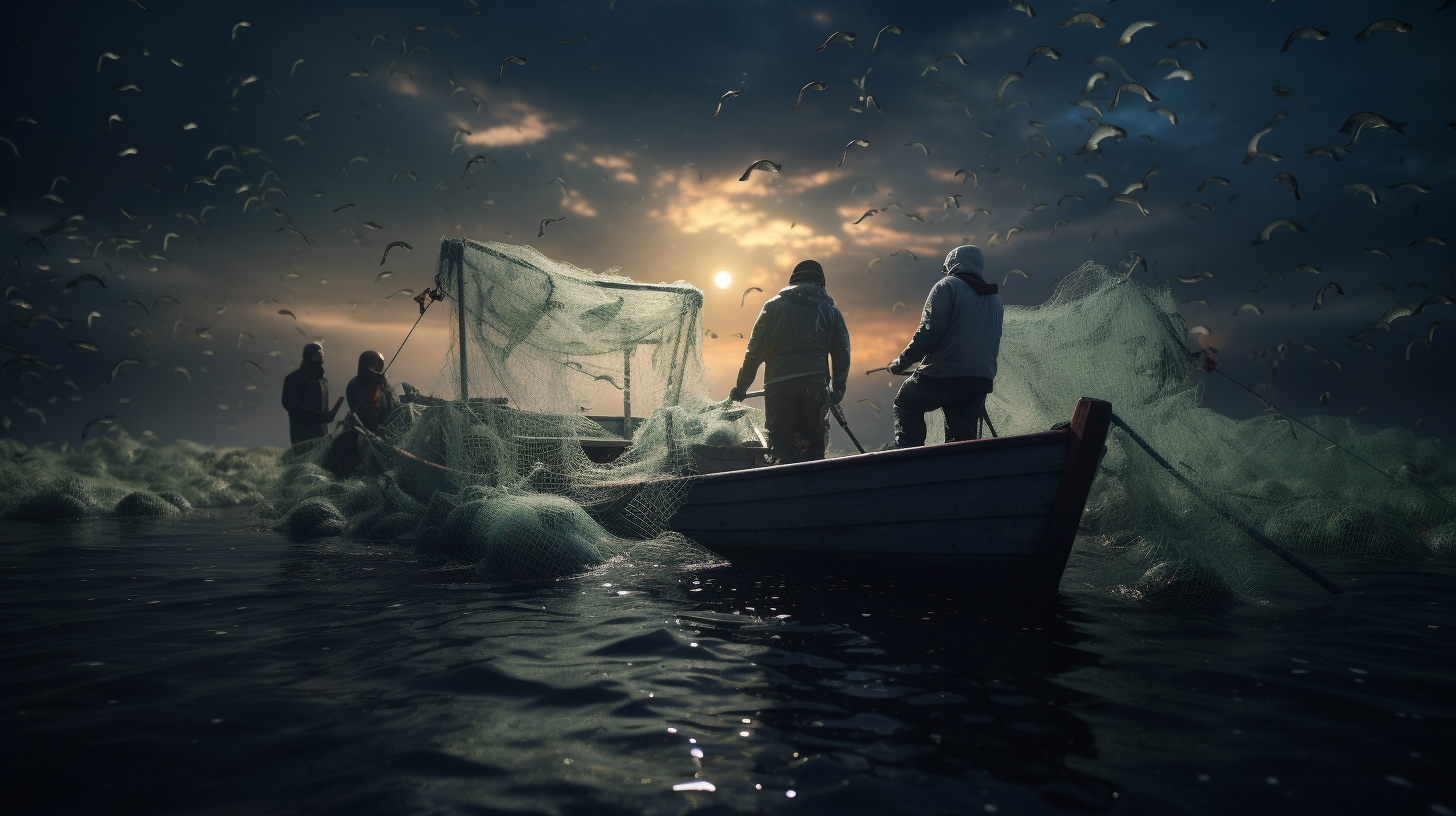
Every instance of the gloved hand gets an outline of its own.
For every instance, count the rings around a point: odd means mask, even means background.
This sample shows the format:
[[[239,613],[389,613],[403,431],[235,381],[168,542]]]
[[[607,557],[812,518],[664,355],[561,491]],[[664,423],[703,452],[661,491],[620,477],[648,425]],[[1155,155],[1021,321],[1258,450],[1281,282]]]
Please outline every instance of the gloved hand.
[[[729,390],[728,400],[735,402],[742,402],[745,398],[746,390],[736,386]]]
[[[835,388],[831,388],[829,396],[832,405],[839,405],[842,401],[845,395],[845,390]]]
[[[900,364],[899,358],[897,358],[888,364],[887,369],[892,375],[899,375],[903,373],[905,369]]]

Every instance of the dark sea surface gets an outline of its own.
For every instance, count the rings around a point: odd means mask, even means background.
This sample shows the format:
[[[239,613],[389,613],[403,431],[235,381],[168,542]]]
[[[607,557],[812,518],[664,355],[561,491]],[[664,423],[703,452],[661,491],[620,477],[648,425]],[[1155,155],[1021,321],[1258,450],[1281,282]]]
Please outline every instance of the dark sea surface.
[[[1298,576],[1266,586],[1266,602],[1213,611],[1177,610],[1086,588],[1077,575],[1094,567],[1091,547],[1076,550],[1058,599],[1037,606],[973,589],[954,576],[827,564],[815,569],[752,561],[687,569],[620,560],[580,577],[538,584],[482,584],[473,571],[420,559],[411,547],[338,539],[293,543],[246,511],[211,511],[169,521],[8,524],[0,533],[0,661],[6,813],[848,813],[1451,813],[1455,811],[1456,617],[1452,610],[1456,561],[1321,563],[1350,592],[1332,598]],[[699,780],[715,791],[674,791]]]

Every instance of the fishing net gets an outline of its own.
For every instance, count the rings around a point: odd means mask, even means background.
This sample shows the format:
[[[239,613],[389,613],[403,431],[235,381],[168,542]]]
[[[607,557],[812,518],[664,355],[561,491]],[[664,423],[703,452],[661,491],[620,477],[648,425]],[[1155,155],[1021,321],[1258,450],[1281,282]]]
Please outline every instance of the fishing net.
[[[662,477],[696,473],[761,454],[759,411],[711,401],[702,360],[701,292],[687,283],[645,284],[551,260],[530,247],[447,239],[441,245],[436,281],[450,307],[451,341],[444,363],[427,396],[401,383],[412,399],[390,419],[380,436],[359,435],[355,441],[360,464],[338,479],[339,434],[289,452],[274,505],[283,528],[301,538],[345,533],[382,540],[408,532],[422,551],[471,564],[489,578],[524,579],[572,574],[625,554],[655,563],[698,563],[713,560],[710,554],[666,528],[686,489],[682,482]]]
[[[1202,357],[1185,346],[1186,327],[1167,288],[1151,288],[1100,265],[1088,262],[1060,282],[1050,299],[1038,308],[1007,306],[995,390],[987,402],[988,415],[1001,435],[1040,431],[1069,417],[1078,397],[1087,396],[1111,401],[1114,412],[1185,476],[1235,516],[1318,566],[1332,557],[1406,559],[1453,548],[1456,524],[1456,460],[1435,440],[1401,429],[1378,430],[1346,419],[1322,416],[1303,419],[1318,434],[1274,411],[1237,421],[1202,406]],[[1285,566],[1225,521],[1114,427],[1087,507],[1079,549],[1097,566],[1087,573],[1068,577],[1135,597],[1197,607],[1261,599],[1260,578]]]
[[[175,516],[195,507],[255,505],[272,491],[279,472],[276,448],[213,448],[182,440],[159,448],[114,427],[78,446],[64,445],[58,450],[47,446],[31,447],[9,439],[0,440],[0,517],[31,521],[60,521],[104,516],[133,517]]]
[[[665,477],[749,465],[762,456],[760,412],[710,400],[702,361],[701,292],[686,284],[643,284],[550,260],[530,248],[449,239],[442,244],[437,281],[450,304],[451,346],[429,395],[414,390],[378,436],[341,430],[278,455],[267,449],[217,449],[181,442],[158,449],[115,429],[76,448],[31,448],[6,440],[0,459],[0,513],[10,518],[49,520],[107,515],[164,516],[190,507],[254,503],[284,531],[301,538],[343,535],[369,540],[413,540],[422,553],[476,566],[488,578],[527,579],[577,573],[616,557],[669,565],[710,563],[714,556],[665,528],[682,499],[683,482]],[[1007,307],[995,392],[987,401],[988,414],[1001,435],[1040,431],[1069,418],[1078,397],[1098,397],[1221,509],[1320,567],[1355,558],[1397,562],[1456,552],[1456,460],[1434,439],[1320,415],[1299,421],[1275,412],[1237,421],[1202,407],[1201,356],[1185,347],[1186,327],[1168,290],[1142,286],[1128,275],[1089,262],[1062,280],[1047,303],[1035,308]],[[1065,580],[1135,598],[1203,609],[1265,599],[1268,577],[1285,568],[1114,428],[1084,515],[1082,536]],[[932,416],[930,442],[942,440],[943,426]]]

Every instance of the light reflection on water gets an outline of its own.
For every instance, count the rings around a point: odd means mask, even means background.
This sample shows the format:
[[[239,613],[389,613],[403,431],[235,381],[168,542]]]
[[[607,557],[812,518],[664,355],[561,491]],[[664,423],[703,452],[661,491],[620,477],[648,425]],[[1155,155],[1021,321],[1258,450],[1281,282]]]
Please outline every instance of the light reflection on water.
[[[528,585],[483,585],[471,570],[422,561],[408,548],[337,539],[292,544],[240,513],[169,522],[15,525],[4,531],[4,687],[7,745],[25,747],[9,765],[16,795],[128,811],[296,808],[327,812],[506,812],[679,813],[687,810],[940,813],[1136,809],[1154,812],[1341,808],[1353,804],[1456,807],[1442,769],[1449,760],[1452,622],[1446,597],[1451,569],[1349,572],[1355,592],[1331,601],[1291,586],[1281,603],[1212,615],[1183,613],[1076,591],[1077,558],[1057,602],[1027,607],[932,574],[826,568],[819,572],[753,563],[687,571],[622,561],[575,579]]]

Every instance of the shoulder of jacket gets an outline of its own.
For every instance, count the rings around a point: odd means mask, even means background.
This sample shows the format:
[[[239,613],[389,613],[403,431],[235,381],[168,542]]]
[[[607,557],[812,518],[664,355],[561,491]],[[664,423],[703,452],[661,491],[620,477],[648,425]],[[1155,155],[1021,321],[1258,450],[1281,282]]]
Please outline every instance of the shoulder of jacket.
[[[954,282],[958,279],[952,275],[946,275],[936,282],[932,288],[932,294],[938,292],[943,293],[952,291],[956,288]],[[965,288],[969,288],[969,285],[961,281]]]

